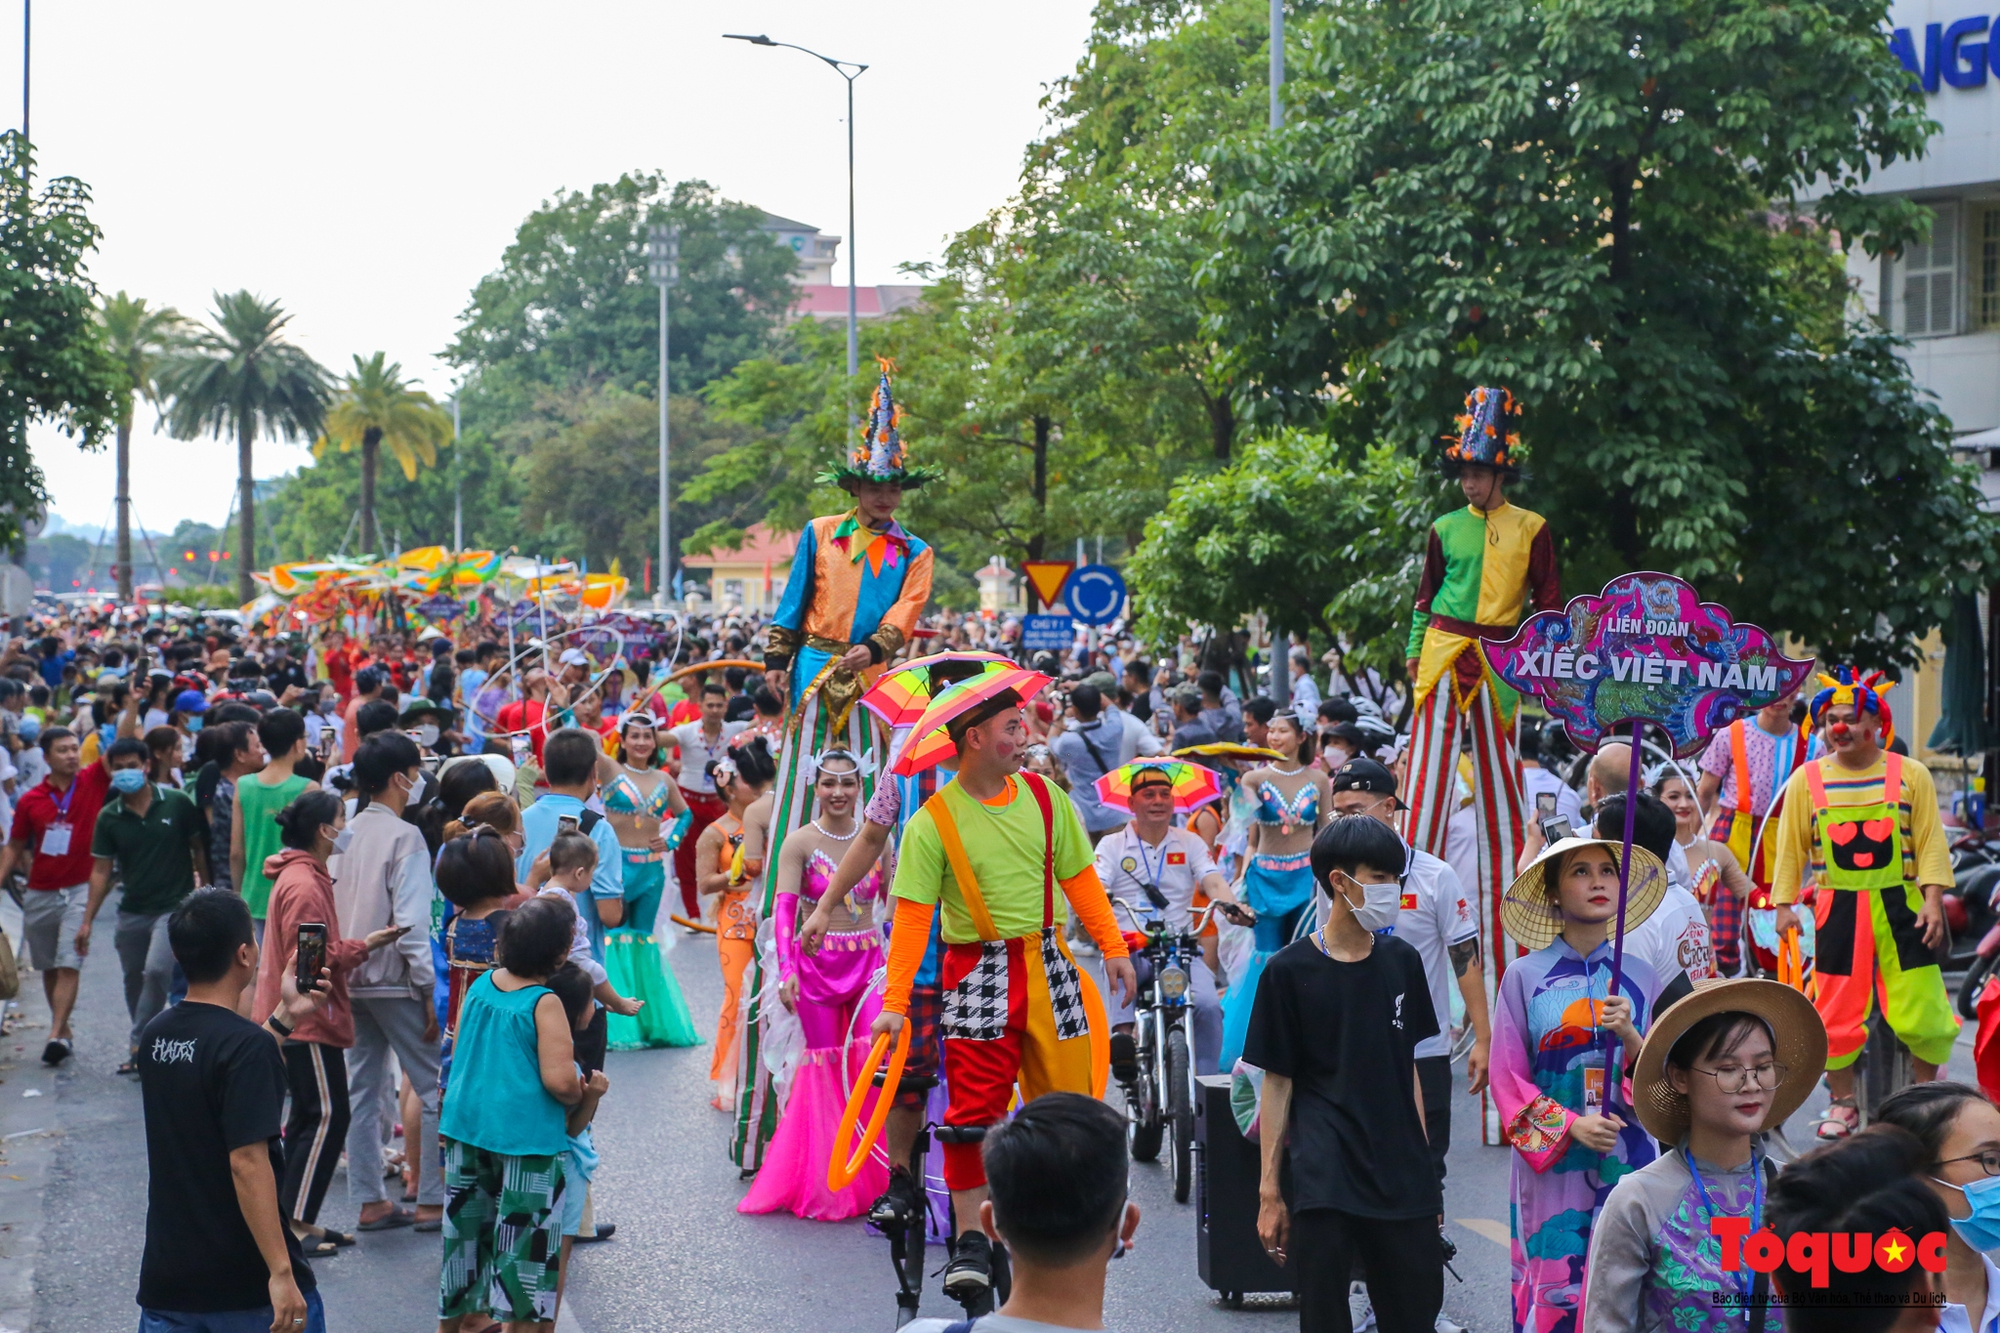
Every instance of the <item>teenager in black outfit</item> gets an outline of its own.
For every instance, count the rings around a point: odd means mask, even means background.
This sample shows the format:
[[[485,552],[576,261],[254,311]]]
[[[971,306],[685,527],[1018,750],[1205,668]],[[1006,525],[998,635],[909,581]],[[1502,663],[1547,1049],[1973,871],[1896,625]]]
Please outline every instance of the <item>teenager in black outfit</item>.
[[[1323,827],[1311,848],[1311,870],[1322,894],[1325,926],[1273,955],[1259,985],[1242,1058],[1266,1071],[1259,1134],[1263,1156],[1258,1233],[1275,1262],[1295,1257],[1302,1333],[1351,1333],[1347,1283],[1357,1257],[1365,1267],[1377,1320],[1383,1333],[1430,1333],[1442,1303],[1442,1258],[1437,1227],[1442,1198],[1427,1143],[1413,1047],[1439,1030],[1420,956],[1406,941],[1375,933],[1395,925],[1406,851],[1392,829],[1375,819],[1345,818]],[[1289,1190],[1281,1189],[1281,1168],[1289,1152]]]

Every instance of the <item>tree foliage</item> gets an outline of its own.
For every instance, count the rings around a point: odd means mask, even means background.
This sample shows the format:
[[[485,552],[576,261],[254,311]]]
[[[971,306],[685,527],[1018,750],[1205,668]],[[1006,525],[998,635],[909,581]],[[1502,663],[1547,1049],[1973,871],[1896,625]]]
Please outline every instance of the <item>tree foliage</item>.
[[[1207,155],[1217,183],[1222,240],[1203,287],[1245,401],[1260,413],[1326,427],[1337,441],[1387,439],[1415,455],[1431,455],[1469,383],[1506,383],[1526,404],[1522,435],[1536,479],[1521,498],[1552,518],[1571,591],[1631,567],[1683,574],[1737,613],[1861,661],[1911,662],[1916,639],[1944,617],[1952,590],[1982,585],[2000,571],[1992,524],[1943,446],[1949,434],[1879,330],[1842,320],[1839,241],[1878,253],[1919,235],[1922,211],[1902,199],[1860,193],[1873,164],[1918,154],[1930,129],[1906,73],[1884,46],[1877,0],[1816,0],[1776,7],[1739,0],[1397,0],[1330,0],[1305,13],[1295,32],[1286,130],[1238,134]]]
[[[26,433],[31,424],[48,420],[86,449],[95,449],[118,419],[121,373],[104,344],[94,305],[96,290],[87,275],[86,261],[100,234],[88,216],[89,190],[72,177],[56,177],[38,190],[32,182],[33,151],[20,133],[0,133],[0,297],[0,548],[18,545],[23,515],[46,508],[47,496],[42,472],[33,459]]]
[[[325,431],[313,446],[315,459],[323,457],[330,442],[344,452],[361,452],[359,528],[361,548],[373,552],[381,551],[380,533],[375,514],[378,450],[387,445],[407,481],[415,481],[419,467],[437,467],[439,449],[453,442],[452,419],[424,392],[403,380],[401,363],[386,363],[386,354],[379,351],[366,361],[357,354],[353,358],[353,371],[345,377],[325,421]]]

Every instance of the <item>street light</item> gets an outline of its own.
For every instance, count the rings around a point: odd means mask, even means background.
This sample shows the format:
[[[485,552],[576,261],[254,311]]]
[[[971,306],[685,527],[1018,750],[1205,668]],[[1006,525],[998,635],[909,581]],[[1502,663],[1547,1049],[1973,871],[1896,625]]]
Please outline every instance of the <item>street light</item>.
[[[656,224],[650,230],[646,249],[650,280],[660,288],[659,322],[659,482],[658,486],[659,528],[658,584],[655,596],[655,606],[664,608],[671,583],[671,533],[669,507],[669,327],[668,290],[677,284],[679,273],[678,227]]]
[[[843,77],[847,84],[847,98],[849,214],[847,243],[849,248],[848,320],[847,327],[847,371],[850,381],[858,372],[858,348],[855,243],[854,128],[854,80],[869,68],[867,64],[836,59],[794,44],[775,41],[766,35],[724,34],[725,38],[767,47],[784,47],[801,51],[827,64]]]

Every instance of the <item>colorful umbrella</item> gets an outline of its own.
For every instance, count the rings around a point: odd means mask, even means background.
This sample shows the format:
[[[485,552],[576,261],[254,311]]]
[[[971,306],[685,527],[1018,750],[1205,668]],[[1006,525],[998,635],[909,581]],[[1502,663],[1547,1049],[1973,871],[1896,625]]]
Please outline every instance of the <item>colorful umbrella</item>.
[[[1171,759],[1152,758],[1140,760],[1120,766],[1097,779],[1094,784],[1099,800],[1107,807],[1130,811],[1133,784],[1143,772],[1154,771],[1165,773],[1171,782],[1175,813],[1186,813],[1221,797],[1220,781],[1214,771],[1199,764]]]
[[[1214,742],[1179,748],[1170,753],[1175,757],[1197,756],[1202,757],[1281,760],[1285,757],[1275,750],[1241,743],[1225,742]]]
[[[916,658],[886,673],[861,697],[860,702],[890,728],[912,725],[920,719],[935,697],[930,674],[934,668],[945,663],[976,663],[1015,667],[1013,662],[1001,655],[987,652],[945,652]]]
[[[945,729],[948,723],[1002,693],[1012,689],[1025,702],[1051,683],[1051,677],[1004,662],[994,669],[955,684],[939,693],[919,718],[891,772],[910,777],[952,756],[956,750]]]

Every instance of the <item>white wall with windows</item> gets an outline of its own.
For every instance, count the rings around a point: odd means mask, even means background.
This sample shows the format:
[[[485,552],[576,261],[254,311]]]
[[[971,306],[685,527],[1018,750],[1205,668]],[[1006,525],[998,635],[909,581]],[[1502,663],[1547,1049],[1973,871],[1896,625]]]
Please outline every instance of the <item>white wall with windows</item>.
[[[1959,435],[2000,428],[2000,41],[1990,0],[1901,0],[1891,7],[1889,42],[1924,89],[1927,112],[1941,126],[1921,160],[1894,163],[1877,171],[1867,186],[1873,192],[1902,194],[1930,207],[1934,224],[1929,242],[1873,259],[1855,247],[1846,258],[1858,298],[1873,315],[1912,341],[1908,356],[1916,382],[1935,393]]]

